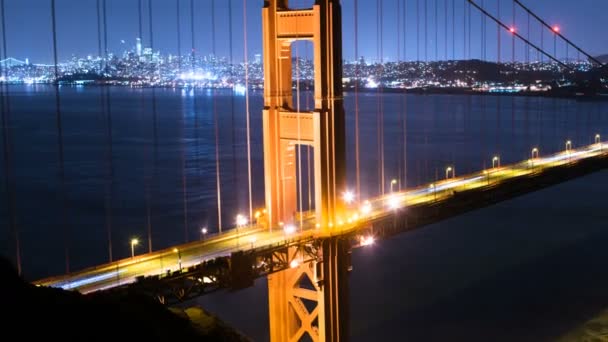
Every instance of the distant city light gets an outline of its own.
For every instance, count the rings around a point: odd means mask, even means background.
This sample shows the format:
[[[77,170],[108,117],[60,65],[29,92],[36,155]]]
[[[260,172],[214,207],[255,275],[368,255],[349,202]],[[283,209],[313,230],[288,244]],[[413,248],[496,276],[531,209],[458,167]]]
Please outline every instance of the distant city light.
[[[239,95],[243,95],[245,94],[247,89],[246,88],[245,86],[240,84],[235,84],[233,90],[234,88],[234,92]]]

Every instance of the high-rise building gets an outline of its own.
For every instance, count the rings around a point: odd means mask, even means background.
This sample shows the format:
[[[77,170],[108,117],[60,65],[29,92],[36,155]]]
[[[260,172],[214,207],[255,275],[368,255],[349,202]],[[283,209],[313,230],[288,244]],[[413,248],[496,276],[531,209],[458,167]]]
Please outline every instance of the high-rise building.
[[[136,52],[137,56],[141,56],[142,54],[142,49],[141,38],[136,38]]]

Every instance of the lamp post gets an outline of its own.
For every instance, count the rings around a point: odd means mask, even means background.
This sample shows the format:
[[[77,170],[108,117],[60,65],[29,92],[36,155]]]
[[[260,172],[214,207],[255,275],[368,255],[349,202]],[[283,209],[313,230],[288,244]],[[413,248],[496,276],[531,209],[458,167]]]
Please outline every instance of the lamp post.
[[[179,270],[181,273],[182,267],[181,251],[179,249],[175,248],[173,250],[174,253],[177,253],[178,259],[178,264]]]
[[[572,144],[571,140],[567,140],[565,146],[567,152],[569,152],[572,148]]]
[[[138,239],[134,238],[132,238],[130,243],[131,247],[131,253],[133,259],[134,257],[134,247],[139,243]]]
[[[531,154],[531,159],[535,159],[539,157],[539,152],[538,147],[537,149],[536,147],[532,149]]]
[[[391,182],[390,186],[391,192],[391,193],[394,192],[393,186],[397,184],[397,180],[396,179],[392,179]]]
[[[446,168],[445,173],[445,178],[448,179],[449,177],[450,171],[452,174],[452,178],[455,178],[455,168],[451,166],[450,166]]]
[[[354,192],[348,190],[344,192],[342,197],[344,201],[347,204],[352,204],[355,198]]]
[[[205,227],[204,226],[201,230],[201,237],[202,241],[204,241],[207,233],[208,233],[208,229]]]
[[[498,156],[494,156],[492,160],[492,166],[493,168],[498,167],[500,167],[500,157]]]

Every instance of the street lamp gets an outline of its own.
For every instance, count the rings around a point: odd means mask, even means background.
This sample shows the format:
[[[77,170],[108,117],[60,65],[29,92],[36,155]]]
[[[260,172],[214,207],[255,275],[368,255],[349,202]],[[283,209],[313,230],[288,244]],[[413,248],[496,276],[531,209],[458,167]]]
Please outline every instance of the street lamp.
[[[450,167],[447,167],[445,171],[445,178],[447,179],[449,178],[449,174],[451,171],[452,175],[452,178],[455,178],[455,167],[454,169],[451,165]]]
[[[240,214],[239,213],[236,217],[236,221],[237,227],[243,226],[247,225],[248,221],[246,217],[244,215]]]
[[[601,138],[600,134],[596,134],[595,137],[595,143],[598,144],[602,141],[600,140]]]
[[[138,239],[134,238],[130,240],[132,241],[130,243],[131,247],[131,250],[132,258],[134,258],[134,250],[135,244],[136,246],[139,242]]]
[[[532,149],[531,154],[531,159],[534,159],[539,157],[539,152],[538,147],[537,149],[536,147]]]
[[[371,203],[367,200],[366,200],[361,207],[360,210],[363,215],[367,215],[371,213],[372,209],[372,207]]]
[[[393,186],[397,184],[397,180],[396,179],[392,179],[391,182],[390,186],[391,192],[395,191],[393,190]]]
[[[500,167],[500,157],[498,156],[494,156],[492,160],[492,166],[493,168],[498,167]]]
[[[284,232],[286,235],[290,235],[295,233],[296,232],[296,228],[295,225],[292,224],[288,224],[284,226]]]
[[[203,240],[204,242],[207,232],[208,234],[208,229],[205,227],[204,226],[201,230],[202,241]]]
[[[566,151],[570,151],[572,148],[572,144],[571,140],[567,140],[565,145],[566,149]]]
[[[438,200],[437,199],[436,188],[436,184],[432,183],[429,187],[433,189],[434,201]]]
[[[175,248],[173,250],[174,253],[177,253],[178,257],[178,266],[181,273],[182,267],[181,251],[179,249]]]
[[[348,190],[344,192],[342,198],[343,196],[343,199],[346,204],[350,204],[354,201],[355,197],[354,193],[351,191]]]

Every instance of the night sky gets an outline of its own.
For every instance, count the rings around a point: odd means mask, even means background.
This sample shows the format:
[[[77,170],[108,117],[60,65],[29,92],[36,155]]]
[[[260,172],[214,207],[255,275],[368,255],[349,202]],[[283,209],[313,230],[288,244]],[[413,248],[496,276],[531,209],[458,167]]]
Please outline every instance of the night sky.
[[[481,23],[479,11],[472,9],[470,56],[463,46],[464,30],[463,15],[469,10],[464,10],[466,0],[427,0],[427,21],[425,26],[424,0],[379,0],[382,4],[382,46],[378,45],[377,0],[359,0],[359,55],[365,57],[368,61],[406,59],[432,60],[445,58],[445,6],[448,5],[447,37],[448,43],[447,58],[468,56],[478,59],[482,54]],[[558,25],[566,36],[594,55],[608,52],[608,36],[603,28],[608,17],[608,1],[588,0],[524,0],[524,4],[528,5],[549,23]],[[7,36],[7,55],[20,59],[28,58],[33,63],[52,63],[52,45],[50,0],[4,0]],[[215,50],[217,55],[230,57],[229,2],[232,6],[233,59],[240,62],[243,58],[243,0],[194,0],[194,19],[195,45],[197,53],[207,55],[213,52],[212,17],[212,3],[215,2]],[[63,61],[72,56],[98,55],[96,0],[56,0],[57,8],[59,59]],[[166,54],[177,54],[177,1],[181,9],[181,54],[188,54],[192,50],[190,0],[156,0],[152,0],[154,48]],[[107,0],[108,50],[119,54],[134,47],[135,38],[139,36],[138,0]],[[261,14],[262,0],[247,0],[247,30],[250,58],[261,51]],[[343,0],[344,58],[350,60],[354,57],[354,0]],[[491,13],[496,14],[499,2],[502,19],[509,24],[513,23],[511,0],[476,0],[478,4],[483,3]],[[496,24],[487,19],[485,55],[488,60],[497,60],[497,35]],[[512,59],[511,38],[507,32],[502,32],[501,60]],[[149,46],[148,0],[143,0],[143,47]],[[526,35],[527,17],[519,8],[516,13],[515,25],[520,33]],[[539,25],[532,20],[530,34],[535,43],[540,44]],[[549,52],[553,52],[553,36],[546,30],[544,45]],[[517,42],[516,59],[525,59],[523,43]],[[314,0],[291,0],[292,6],[305,6]],[[565,46],[558,42],[557,53],[559,58],[565,57]],[[406,36],[397,33],[398,22],[402,26],[405,17]],[[455,30],[452,36],[452,7],[455,3]],[[435,25],[435,3],[438,3],[439,25]],[[310,54],[311,49],[299,49],[299,55]],[[577,58],[570,48],[568,57]]]

